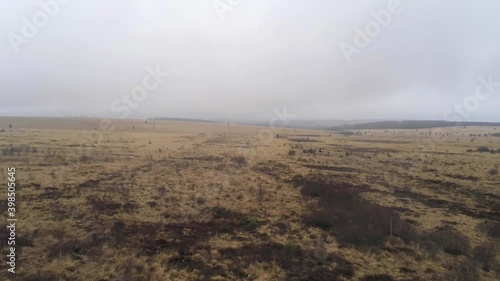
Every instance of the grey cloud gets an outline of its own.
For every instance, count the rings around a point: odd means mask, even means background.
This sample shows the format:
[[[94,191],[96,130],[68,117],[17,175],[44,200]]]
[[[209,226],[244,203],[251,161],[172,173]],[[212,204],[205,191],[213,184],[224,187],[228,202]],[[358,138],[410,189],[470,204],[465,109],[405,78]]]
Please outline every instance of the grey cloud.
[[[212,5],[213,0],[173,1],[70,1],[29,43],[20,45],[20,53],[14,53],[7,38],[10,32],[20,33],[23,17],[30,17],[39,9],[37,1],[5,1],[0,12],[0,59],[1,63],[0,74],[0,115],[43,115],[60,116],[73,113],[110,117],[119,117],[110,108],[111,103],[141,83],[147,66],[160,65],[172,75],[134,109],[129,117],[171,116],[201,118],[220,118],[257,119],[272,115],[273,108],[281,109],[285,106],[301,119],[316,118],[356,119],[367,118],[397,118],[440,119],[446,110],[473,93],[479,76],[491,73],[500,81],[500,40],[496,34],[500,21],[497,15],[500,5],[499,1],[419,1],[401,0],[403,11],[393,17],[390,24],[348,63],[339,47],[343,41],[352,44],[355,27],[361,28],[372,19],[371,12],[386,8],[389,1],[378,0],[358,2],[318,0],[308,1],[255,0],[242,2],[221,21]],[[500,121],[500,93],[481,103],[479,110],[473,113],[470,120]]]

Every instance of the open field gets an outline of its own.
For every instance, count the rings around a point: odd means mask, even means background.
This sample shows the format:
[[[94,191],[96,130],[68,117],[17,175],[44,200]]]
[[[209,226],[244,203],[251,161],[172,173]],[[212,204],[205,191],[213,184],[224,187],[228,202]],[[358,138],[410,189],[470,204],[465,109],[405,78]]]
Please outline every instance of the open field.
[[[478,127],[407,130],[374,130],[345,135],[329,132],[218,124],[133,120],[112,120],[113,130],[101,135],[97,119],[13,118],[1,117],[0,123],[0,163],[3,183],[8,167],[16,167],[17,237],[17,276],[7,275],[7,263],[0,263],[1,280],[287,280],[422,280],[500,280],[500,270],[497,246],[500,236],[500,138],[489,134],[500,132],[500,128]],[[0,231],[2,253],[7,253],[7,230],[3,226]],[[6,190],[0,194],[2,216],[7,217]]]

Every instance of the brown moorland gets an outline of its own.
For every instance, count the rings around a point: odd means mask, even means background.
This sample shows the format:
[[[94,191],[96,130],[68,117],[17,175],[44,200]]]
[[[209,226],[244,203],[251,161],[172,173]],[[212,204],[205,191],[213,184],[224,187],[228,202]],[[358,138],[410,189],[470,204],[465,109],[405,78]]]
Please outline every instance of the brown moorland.
[[[417,130],[369,130],[340,135],[334,132],[205,123],[133,120],[112,120],[113,131],[100,132],[98,119],[38,118],[1,118],[0,125],[0,163],[3,180],[8,167],[16,167],[17,231],[17,275],[7,275],[7,263],[0,263],[0,280],[100,280],[406,280],[500,280],[498,242],[500,237],[500,138],[492,135],[500,128],[484,127],[465,127]],[[7,253],[7,229],[2,226],[0,251]],[[2,215],[7,213],[6,191],[0,194]]]

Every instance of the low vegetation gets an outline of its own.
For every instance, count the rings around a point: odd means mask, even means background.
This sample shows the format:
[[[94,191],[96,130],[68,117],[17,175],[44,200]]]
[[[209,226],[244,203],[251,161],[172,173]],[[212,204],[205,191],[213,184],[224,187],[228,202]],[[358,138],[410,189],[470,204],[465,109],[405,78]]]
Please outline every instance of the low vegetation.
[[[35,122],[8,120],[0,125],[14,123],[13,128],[2,133],[0,144],[1,168],[16,166],[19,201],[18,255],[20,260],[16,280],[191,280],[304,280],[372,281],[377,280],[414,281],[462,280],[499,281],[500,197],[498,170],[500,142],[482,127],[463,127],[445,142],[428,142],[421,130],[385,130],[355,131],[348,136],[290,129],[277,129],[271,142],[258,139],[260,127],[170,122],[158,120],[154,122],[130,121],[116,124],[116,130],[100,139],[83,140],[78,132],[88,128],[91,121],[49,119]],[[6,228],[0,228],[0,239],[8,236]],[[5,252],[7,245],[0,242],[0,250]],[[470,133],[478,135],[471,144]],[[0,205],[0,211],[7,212],[6,205]]]

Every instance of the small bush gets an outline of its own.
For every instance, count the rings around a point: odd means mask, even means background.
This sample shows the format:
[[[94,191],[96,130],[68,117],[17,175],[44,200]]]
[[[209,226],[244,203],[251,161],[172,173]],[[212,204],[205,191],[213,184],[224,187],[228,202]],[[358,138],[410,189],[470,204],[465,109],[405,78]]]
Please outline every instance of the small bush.
[[[235,156],[237,157],[232,157],[230,160],[234,163],[240,166],[243,166],[247,164],[247,161],[245,157],[241,156]]]
[[[311,154],[315,155],[316,153],[316,149],[305,149],[304,148],[303,153],[310,154]]]
[[[289,156],[295,156],[296,155],[296,151],[292,149],[293,150],[289,150],[288,155]]]
[[[477,148],[476,151],[479,152],[490,152],[490,149],[488,147],[484,146],[481,146]]]
[[[429,238],[431,243],[440,248],[445,252],[452,255],[467,255],[470,250],[470,242],[469,238],[464,235],[456,230],[446,228],[448,229],[443,229],[437,230],[429,234]]]
[[[160,197],[164,197],[166,195],[167,191],[167,189],[163,186],[160,187],[159,188],[158,186],[157,191]]]
[[[256,218],[252,217],[246,217],[240,219],[239,224],[241,226],[246,230],[248,231],[252,231],[257,229],[260,223],[259,222]]]
[[[493,238],[500,238],[500,222],[486,222],[482,224],[479,227],[481,231],[486,233],[489,236]]]
[[[453,270],[452,270],[444,280],[463,281],[476,281],[480,280],[480,277],[479,272],[477,268],[473,263],[466,261],[459,265]]]
[[[206,204],[207,201],[206,198],[200,196],[200,198],[199,196],[196,200],[196,202],[198,205],[202,205]]]
[[[242,215],[239,213],[223,207],[218,206],[213,208],[212,209],[212,215],[214,219],[215,219],[236,220],[240,218],[241,218]]]
[[[83,163],[85,163],[90,162],[91,158],[91,157],[85,154],[83,154],[79,157],[79,161]]]
[[[492,241],[488,241],[488,242],[483,243],[475,247],[473,253],[473,261],[480,265],[480,266],[483,270],[488,272],[492,269],[494,264],[495,264],[495,260],[497,252],[497,247],[496,243]]]
[[[498,175],[498,169],[494,168],[493,168],[489,170],[488,173],[488,174],[492,176],[497,175]]]

